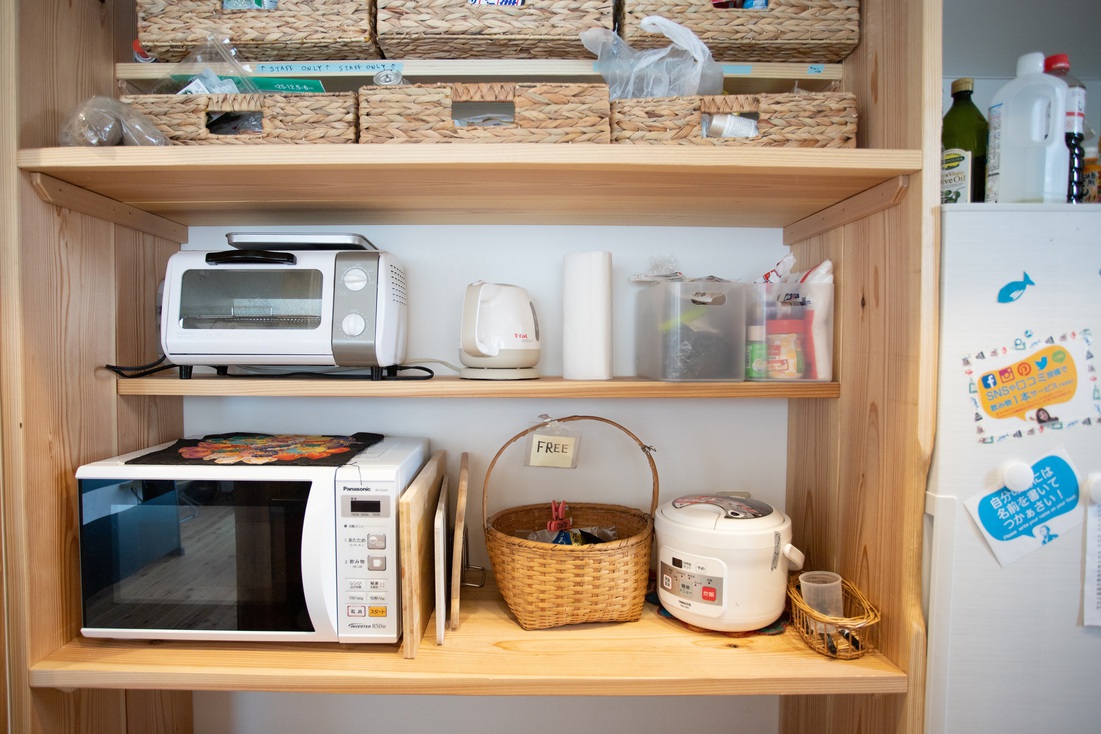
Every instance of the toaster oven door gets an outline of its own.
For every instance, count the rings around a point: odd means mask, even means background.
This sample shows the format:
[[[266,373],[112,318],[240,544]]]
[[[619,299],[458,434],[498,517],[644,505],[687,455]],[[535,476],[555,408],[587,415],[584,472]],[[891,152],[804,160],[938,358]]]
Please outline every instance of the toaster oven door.
[[[285,634],[311,636],[315,632],[305,597],[301,557],[311,481],[231,481],[147,479],[80,479],[80,535],[81,576],[85,635],[130,637],[169,637],[204,639],[250,638],[250,633],[281,640]]]

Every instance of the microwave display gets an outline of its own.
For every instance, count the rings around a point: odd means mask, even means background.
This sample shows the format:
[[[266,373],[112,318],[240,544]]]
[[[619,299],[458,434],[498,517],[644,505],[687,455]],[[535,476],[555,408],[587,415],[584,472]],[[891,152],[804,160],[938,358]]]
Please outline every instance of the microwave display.
[[[323,272],[315,269],[236,269],[226,270],[200,269],[186,271],[182,276],[179,317],[182,329],[272,329],[311,330],[319,328],[322,322],[323,294]]]
[[[304,596],[300,558],[304,520],[311,481],[159,480],[80,479],[80,524],[84,626],[111,629],[215,630],[313,632]]]

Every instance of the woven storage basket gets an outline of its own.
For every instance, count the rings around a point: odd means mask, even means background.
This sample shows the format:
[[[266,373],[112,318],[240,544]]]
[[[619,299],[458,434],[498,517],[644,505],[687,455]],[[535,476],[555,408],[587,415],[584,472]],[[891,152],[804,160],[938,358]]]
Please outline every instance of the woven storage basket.
[[[580,32],[589,28],[613,28],[615,0],[530,0],[518,6],[472,4],[467,0],[377,0],[377,34],[382,53],[388,58],[436,58],[453,59],[476,58],[592,58],[579,39]]]
[[[613,142],[631,144],[679,144],[774,147],[851,148],[856,146],[856,107],[854,94],[823,92],[819,93],[700,96],[617,100],[612,103],[611,125]],[[738,138],[703,137],[703,115],[747,113],[757,115],[758,134],[754,137]]]
[[[122,101],[144,114],[176,145],[237,144],[299,144],[356,143],[356,98],[354,92],[322,94],[224,94],[202,95],[140,95],[123,97]],[[262,113],[262,132],[233,135],[213,134],[206,127],[209,114],[218,112]]]
[[[625,40],[633,47],[639,49],[669,46],[671,42],[664,35],[644,32],[639,23],[647,15],[659,15],[685,26],[696,34],[708,47],[716,61],[765,61],[774,62],[797,61],[839,62],[855,48],[859,39],[859,0],[769,0],[768,9],[752,10],[713,7],[711,0],[623,0],[623,20],[620,25]]]
[[[375,0],[280,0],[275,10],[224,10],[222,0],[137,0],[137,36],[145,51],[162,61],[181,61],[211,34],[226,35],[244,60],[378,59],[380,54],[374,36]]]
[[[602,418],[591,416],[570,416],[556,420],[560,422],[587,420],[600,421],[620,429],[638,444],[647,460],[653,477],[649,514],[626,506],[569,502],[574,527],[615,526],[620,539],[600,544],[568,546],[532,541],[516,537],[513,533],[545,527],[549,515],[549,504],[523,506],[498,512],[486,521],[486,508],[491,474],[499,458],[512,443],[546,424],[536,425],[516,435],[503,445],[489,465],[483,487],[483,521],[487,547],[499,590],[521,627],[525,629],[542,629],[589,622],[635,621],[641,617],[649,578],[651,549],[653,542],[653,514],[657,507],[659,490],[657,470],[649,448],[623,426]]]
[[[791,605],[791,621],[805,642],[816,652],[837,659],[856,659],[877,647],[880,615],[864,595],[847,580],[842,579],[843,608],[844,617],[834,617],[822,614],[809,607],[803,599],[799,583],[799,575],[795,574],[789,579],[788,594]]]
[[[610,143],[610,134],[608,89],[605,85],[583,84],[485,83],[363,87],[359,91],[360,143],[444,143],[449,142],[494,143],[526,142],[535,143]],[[514,124],[495,127],[457,126],[453,119],[453,104],[462,102],[512,102],[514,111]]]

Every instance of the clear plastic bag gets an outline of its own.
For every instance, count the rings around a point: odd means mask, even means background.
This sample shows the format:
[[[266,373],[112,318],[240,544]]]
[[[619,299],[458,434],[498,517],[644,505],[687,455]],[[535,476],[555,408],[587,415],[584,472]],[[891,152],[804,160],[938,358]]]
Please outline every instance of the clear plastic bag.
[[[258,93],[259,89],[252,81],[251,69],[237,61],[237,52],[228,37],[209,35],[203,44],[198,45],[185,59],[175,66],[174,73],[159,80],[151,91],[155,94],[217,94]]]
[[[120,101],[109,97],[94,96],[76,106],[65,118],[59,131],[59,145],[64,146],[164,145],[169,145],[169,140],[148,117]]]
[[[713,60],[710,50],[691,30],[664,17],[651,15],[644,18],[639,25],[644,31],[661,33],[671,40],[673,45],[658,49],[636,50],[611,31],[601,28],[588,29],[579,34],[583,45],[598,57],[595,67],[608,83],[611,100],[722,94],[723,74],[720,65]]]

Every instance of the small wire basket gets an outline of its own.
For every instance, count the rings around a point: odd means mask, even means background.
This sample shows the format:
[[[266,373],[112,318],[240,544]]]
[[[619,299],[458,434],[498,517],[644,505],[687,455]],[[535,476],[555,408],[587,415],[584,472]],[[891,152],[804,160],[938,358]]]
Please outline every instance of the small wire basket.
[[[804,600],[800,588],[798,574],[789,578],[788,593],[791,604],[791,622],[809,647],[820,654],[833,658],[845,660],[856,659],[877,647],[880,615],[870,602],[856,587],[842,578],[842,585],[844,616],[836,617],[819,613],[808,606]]]

